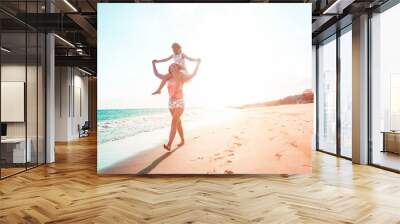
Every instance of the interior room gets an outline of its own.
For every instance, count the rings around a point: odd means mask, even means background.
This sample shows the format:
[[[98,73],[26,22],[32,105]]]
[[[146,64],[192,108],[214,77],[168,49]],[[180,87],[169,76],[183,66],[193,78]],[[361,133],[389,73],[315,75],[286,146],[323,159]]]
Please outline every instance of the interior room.
[[[400,129],[400,65],[398,61],[400,49],[400,2],[396,0],[247,0],[237,4],[253,4],[257,7],[266,4],[307,4],[311,9],[311,43],[308,47],[312,58],[312,88],[302,93],[312,98],[313,123],[310,142],[312,172],[307,174],[239,175],[228,173],[209,175],[155,175],[139,173],[135,175],[98,174],[98,122],[98,96],[102,90],[96,85],[102,75],[98,69],[98,18],[99,4],[142,4],[150,7],[165,4],[165,1],[149,0],[83,0],[1,0],[0,5],[0,112],[1,133],[0,156],[0,223],[257,223],[400,223],[400,217]],[[153,170],[160,164],[156,161],[145,165]],[[105,155],[111,155],[117,150],[111,147]],[[162,160],[170,155],[166,153],[156,157]],[[112,78],[118,79],[122,74],[113,73]],[[221,1],[195,1],[213,4]],[[151,18],[155,23],[162,18]]]

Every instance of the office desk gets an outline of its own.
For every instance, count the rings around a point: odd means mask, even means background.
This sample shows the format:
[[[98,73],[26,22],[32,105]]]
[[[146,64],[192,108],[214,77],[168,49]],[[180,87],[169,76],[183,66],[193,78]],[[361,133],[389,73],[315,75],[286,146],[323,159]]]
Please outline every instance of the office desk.
[[[4,138],[6,139],[1,139],[1,153],[2,159],[3,159],[8,163],[12,163],[16,164],[28,162],[31,162],[31,140],[30,138],[26,139],[28,144],[27,143],[26,152],[25,149],[25,138]]]
[[[384,134],[383,135],[383,148],[382,152],[390,152],[398,154],[400,154],[400,131],[384,131],[380,133]]]

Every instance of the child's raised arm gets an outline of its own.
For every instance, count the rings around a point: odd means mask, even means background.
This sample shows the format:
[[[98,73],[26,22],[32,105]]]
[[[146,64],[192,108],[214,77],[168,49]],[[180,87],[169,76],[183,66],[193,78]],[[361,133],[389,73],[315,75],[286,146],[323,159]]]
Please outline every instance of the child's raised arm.
[[[157,63],[162,62],[166,62],[172,59],[173,57],[173,55],[170,55],[170,56],[164,59],[156,60],[154,61]]]
[[[190,61],[198,61],[199,59],[192,58],[190,57],[185,54],[183,54],[183,56],[184,58],[189,60]]]

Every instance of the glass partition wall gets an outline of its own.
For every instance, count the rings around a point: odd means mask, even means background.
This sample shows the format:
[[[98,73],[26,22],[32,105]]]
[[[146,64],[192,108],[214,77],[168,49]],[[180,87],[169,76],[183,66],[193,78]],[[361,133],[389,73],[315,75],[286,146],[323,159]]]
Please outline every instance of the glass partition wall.
[[[8,15],[0,12],[0,45],[1,49],[0,64],[0,88],[1,92],[0,103],[1,138],[0,151],[0,177],[1,179],[37,166],[41,164],[45,163],[45,40],[45,35],[24,23],[15,21]],[[39,10],[39,5],[31,5],[34,4],[39,4],[39,1],[31,2],[27,5],[23,2],[19,2],[18,6],[26,12],[34,12],[34,10]],[[10,30],[10,20],[13,23]]]
[[[26,142],[25,96],[26,92],[26,35],[24,31],[19,33],[1,33],[1,40],[2,51],[1,62],[1,87],[1,105],[0,109],[1,113],[1,142],[0,146],[2,166],[1,167],[1,177],[7,176],[26,170],[26,164],[30,162],[31,150],[25,150],[30,147]]]
[[[352,157],[352,137],[352,80],[352,42],[351,25],[350,25],[318,44],[317,57],[317,82],[318,86],[317,97],[317,150],[340,156],[349,159]]]
[[[400,65],[399,61],[400,43],[400,33],[398,30],[398,25],[400,21],[400,3],[379,14],[374,14],[371,20],[371,38],[372,40],[371,47],[372,68],[370,82],[370,137],[371,143],[370,154],[370,163],[382,167],[398,171],[400,171]]]

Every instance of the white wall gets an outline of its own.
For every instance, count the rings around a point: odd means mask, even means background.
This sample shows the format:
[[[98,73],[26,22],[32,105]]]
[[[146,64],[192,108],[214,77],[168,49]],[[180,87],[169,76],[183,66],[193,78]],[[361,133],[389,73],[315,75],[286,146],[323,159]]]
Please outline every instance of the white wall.
[[[88,121],[88,77],[86,76],[84,77],[80,75],[81,73],[79,75],[75,75],[74,78],[74,87],[75,92],[74,93],[75,105],[73,109],[75,112],[72,121],[72,130],[71,134],[76,137],[80,136],[79,135],[77,126],[79,125],[77,124],[83,125],[85,121]],[[80,98],[78,98],[79,96],[80,94]],[[80,99],[80,103],[78,102]],[[78,110],[80,109],[81,111]]]
[[[64,141],[68,140],[68,131],[69,127],[68,123],[69,111],[68,112],[69,105],[68,101],[69,101],[68,91],[70,80],[69,69],[66,67],[56,67],[55,70],[55,141]]]
[[[76,68],[68,67],[56,67],[56,80],[55,87],[56,85],[55,96],[55,141],[67,141],[79,138],[78,125],[83,125],[88,119],[88,77],[86,76]]]

